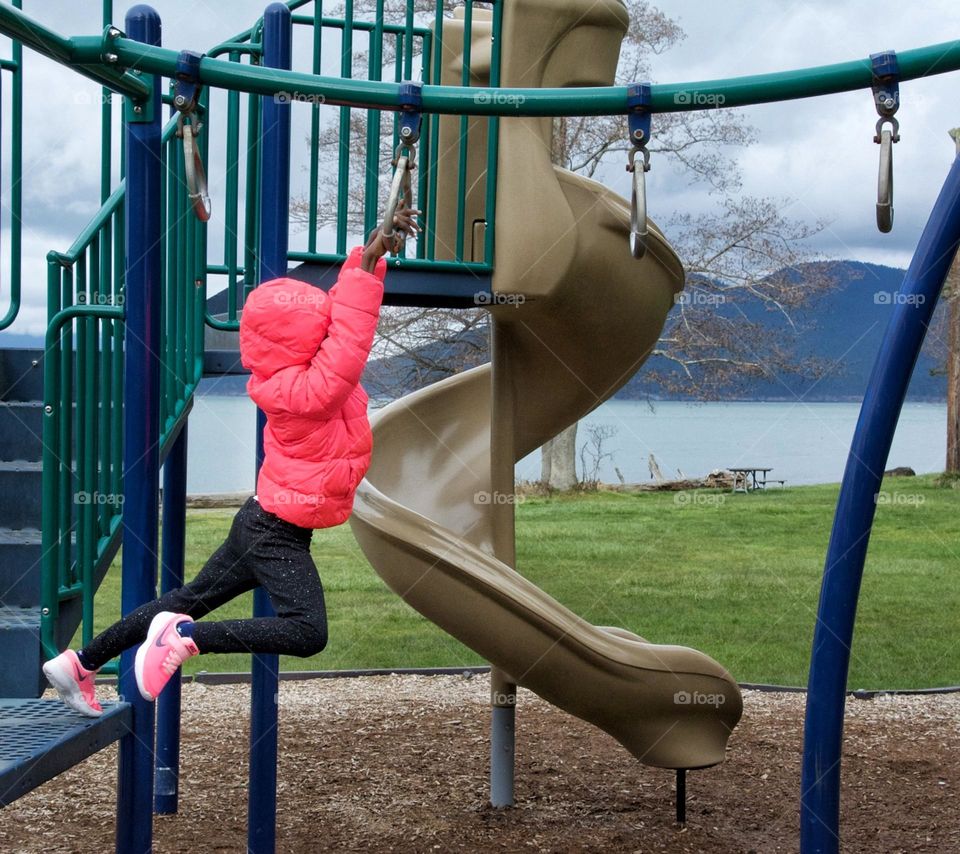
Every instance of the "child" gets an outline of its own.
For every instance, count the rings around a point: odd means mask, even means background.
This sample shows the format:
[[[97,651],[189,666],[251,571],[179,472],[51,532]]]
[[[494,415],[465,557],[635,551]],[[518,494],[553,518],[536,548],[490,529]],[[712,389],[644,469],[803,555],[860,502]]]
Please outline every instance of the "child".
[[[407,208],[396,212],[394,237],[388,238],[377,228],[365,246],[353,249],[329,293],[285,277],[261,284],[247,299],[240,321],[240,350],[243,365],[251,370],[247,392],[269,419],[264,432],[264,456],[256,491],[235,516],[228,537],[192,582],[133,611],[76,652],[68,650],[43,665],[45,675],[67,706],[90,718],[103,714],[94,689],[94,672],[122,651],[141,642],[135,658],[135,675],[141,695],[152,702],[187,657],[212,652],[280,653],[306,657],[322,651],[328,639],[323,588],[309,550],[313,529],[339,525],[349,517],[356,488],[369,466],[373,440],[367,418],[367,395],[358,383],[372,345],[382,299],[386,264],[384,257],[393,242],[420,231],[414,218],[421,212]],[[278,616],[216,622],[194,621],[258,585],[265,589]]]

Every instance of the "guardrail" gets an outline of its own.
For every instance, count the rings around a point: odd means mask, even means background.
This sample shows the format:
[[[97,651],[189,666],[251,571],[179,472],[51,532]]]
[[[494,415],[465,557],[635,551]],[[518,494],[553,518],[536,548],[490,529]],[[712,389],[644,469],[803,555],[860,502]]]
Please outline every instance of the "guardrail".
[[[22,44],[14,39],[11,48],[11,59],[0,59],[0,91],[2,91],[2,72],[10,72],[11,88],[10,199],[10,255],[9,304],[7,310],[0,318],[0,331],[9,328],[18,316],[21,303],[22,184],[22,135],[23,93]],[[22,0],[14,0],[14,9],[21,9]]]
[[[124,251],[125,183],[121,183],[67,251],[48,253],[48,318],[44,365],[43,486],[41,640],[47,656],[58,654],[56,628],[62,602],[80,597],[83,644],[93,637],[95,582],[119,547],[124,493],[122,478],[122,407],[124,320]],[[162,372],[160,412],[161,456],[167,452],[187,414],[203,367],[203,303],[205,296],[205,228],[189,211],[182,153],[173,119],[164,129],[165,191],[163,195],[164,246],[161,368]]]

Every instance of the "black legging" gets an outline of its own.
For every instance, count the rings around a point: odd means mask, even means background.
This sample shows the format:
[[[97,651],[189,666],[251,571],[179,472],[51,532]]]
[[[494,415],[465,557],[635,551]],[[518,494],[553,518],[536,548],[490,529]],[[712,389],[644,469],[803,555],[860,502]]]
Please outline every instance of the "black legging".
[[[96,637],[82,650],[84,663],[97,669],[124,650],[143,641],[152,618],[161,611],[185,613],[197,620],[240,594],[261,586],[267,591],[277,617],[195,623],[192,637],[201,653],[222,652],[276,653],[306,657],[320,652],[327,644],[327,624],[323,588],[309,549],[313,530],[292,524],[265,510],[251,496],[237,513],[226,540],[210,558],[192,582],[138,608]]]

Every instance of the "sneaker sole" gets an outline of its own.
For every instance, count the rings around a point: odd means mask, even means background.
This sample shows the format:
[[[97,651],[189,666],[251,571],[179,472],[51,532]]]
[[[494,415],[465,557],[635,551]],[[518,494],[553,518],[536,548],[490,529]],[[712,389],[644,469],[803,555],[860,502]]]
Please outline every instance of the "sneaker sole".
[[[143,671],[147,652],[157,636],[166,628],[171,618],[178,616],[172,612],[160,612],[152,619],[145,639],[137,650],[135,657],[135,677],[139,692],[143,699],[152,703],[156,698],[145,689],[143,679]]]
[[[75,681],[71,675],[65,673],[60,666],[50,661],[43,665],[42,670],[48,681],[55,690],[63,703],[76,712],[86,717],[96,718],[102,716],[102,711],[98,712],[90,707],[84,699]]]

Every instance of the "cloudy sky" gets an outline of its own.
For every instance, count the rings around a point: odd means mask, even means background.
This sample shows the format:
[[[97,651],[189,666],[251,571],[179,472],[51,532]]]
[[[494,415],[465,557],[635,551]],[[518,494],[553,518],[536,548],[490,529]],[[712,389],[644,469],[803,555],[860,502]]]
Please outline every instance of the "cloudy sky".
[[[956,95],[960,87],[960,75],[954,74],[902,84],[900,118],[902,141],[895,147],[896,219],[892,234],[879,235],[874,220],[878,149],[871,141],[876,117],[869,91],[742,109],[742,114],[758,131],[757,143],[735,154],[744,178],[743,192],[783,199],[793,217],[830,222],[812,248],[832,256],[905,266],[954,153],[946,130],[960,124]],[[773,71],[857,59],[884,48],[907,49],[960,37],[960,8],[943,0],[908,5],[888,0],[873,2],[730,2],[718,4],[689,0],[663,0],[657,5],[681,24],[687,38],[673,50],[655,59],[654,82],[680,82]],[[17,330],[38,333],[43,327],[44,257],[48,249],[64,249],[98,207],[99,88],[28,51],[26,56],[24,262],[25,305]],[[163,17],[165,46],[203,50],[245,28],[263,10],[263,1],[160,0],[154,4]],[[698,212],[709,208],[713,200],[666,164],[652,171],[648,186],[650,215],[665,218],[675,211]],[[24,2],[27,13],[65,34],[92,34],[100,32],[99,2]],[[6,255],[0,281],[0,307],[5,309],[8,281]],[[614,188],[627,193],[626,174],[607,170]],[[0,253],[7,250],[8,209],[4,211]],[[117,4],[115,19],[121,21],[126,5]],[[6,141],[2,152],[5,176],[8,153]],[[8,105],[5,98],[3,120],[6,135]],[[9,203],[6,177],[1,198]],[[1,55],[10,55],[5,39]]]

